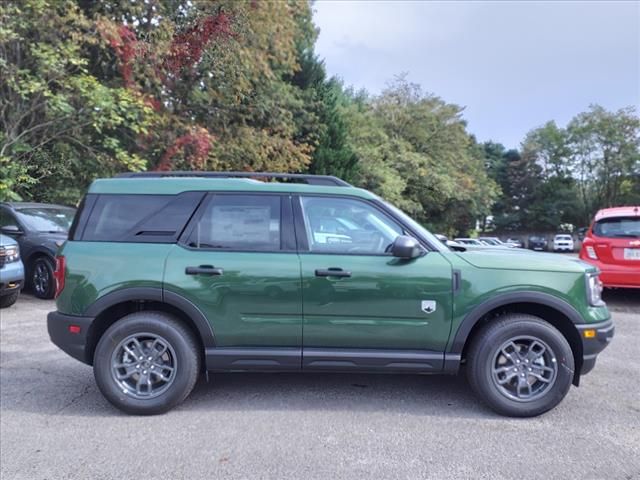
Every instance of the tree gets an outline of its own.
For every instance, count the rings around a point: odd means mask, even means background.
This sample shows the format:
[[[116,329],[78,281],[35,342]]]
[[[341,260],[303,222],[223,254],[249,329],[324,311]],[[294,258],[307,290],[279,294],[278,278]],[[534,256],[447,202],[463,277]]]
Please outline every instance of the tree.
[[[573,157],[573,172],[576,177],[583,206],[582,218],[586,225],[598,208],[615,206],[629,201],[637,191],[640,171],[640,120],[634,108],[627,108],[612,112],[605,110],[602,106],[592,105],[589,110],[576,116],[568,125],[569,146]]]
[[[75,203],[91,179],[124,170],[219,169],[305,171],[321,138],[330,150],[344,140],[338,133],[320,124],[320,113],[304,90],[291,80],[300,69],[300,52],[312,48],[316,36],[307,2],[265,2],[150,0],[139,2],[72,0],[18,0],[1,3],[0,56],[2,103],[0,145],[0,195]],[[331,117],[331,89],[327,89],[327,123]]]
[[[404,77],[400,77],[378,96],[371,98],[363,96],[355,100],[350,112],[351,117],[352,146],[358,157],[359,183],[394,202],[412,214],[420,221],[440,231],[451,233],[465,232],[475,226],[475,221],[488,213],[497,193],[496,184],[486,176],[483,157],[479,153],[474,140],[466,131],[466,123],[461,119],[462,108],[446,103],[439,98],[422,92],[420,87],[407,81]]]
[[[105,86],[90,72],[87,51],[104,48],[91,28],[91,22],[72,1],[29,0],[24,2],[7,1],[0,4],[0,155],[0,198],[55,199],[72,203],[78,199],[79,191],[62,179],[74,178],[80,185],[96,172],[144,169],[145,161],[131,149],[136,137],[148,133],[152,123],[152,112],[141,96],[125,88]]]
[[[531,199],[530,214],[526,224],[531,228],[549,231],[556,230],[560,224],[580,224],[580,206],[576,182],[572,175],[573,161],[572,154],[568,141],[568,133],[551,121],[540,127],[529,132],[522,144],[522,155],[530,158],[539,169],[540,173]]]

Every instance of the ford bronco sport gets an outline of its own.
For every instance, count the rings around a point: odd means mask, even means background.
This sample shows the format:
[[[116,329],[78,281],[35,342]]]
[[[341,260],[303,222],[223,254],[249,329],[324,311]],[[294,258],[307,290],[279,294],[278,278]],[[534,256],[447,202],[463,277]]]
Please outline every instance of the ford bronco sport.
[[[452,251],[404,213],[373,194],[334,177],[264,173],[155,173],[126,174],[93,182],[75,218],[68,239],[57,255],[57,310],[48,315],[48,330],[52,341],[71,356],[93,367],[96,382],[105,397],[119,409],[132,414],[162,414],[187,398],[202,371],[372,372],[456,374],[462,366],[474,391],[492,408],[505,416],[535,416],[555,407],[595,364],[597,354],[609,343],[615,330],[601,295],[597,269],[578,260],[512,249],[496,250]]]

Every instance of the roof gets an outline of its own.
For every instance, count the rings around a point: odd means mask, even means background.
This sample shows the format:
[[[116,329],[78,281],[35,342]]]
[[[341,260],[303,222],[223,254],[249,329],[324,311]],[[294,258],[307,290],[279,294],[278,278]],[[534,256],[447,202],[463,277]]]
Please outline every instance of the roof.
[[[45,203],[31,202],[1,202],[1,204],[6,205],[10,208],[18,210],[24,208],[63,208],[72,209],[74,208],[65,205]]]
[[[623,207],[617,207],[602,209],[597,212],[594,219],[596,222],[600,220],[605,218],[622,217],[634,217],[632,216],[640,217],[640,206],[625,206]]]
[[[340,195],[349,195],[369,199],[374,199],[378,197],[367,190],[349,186],[331,186],[276,182],[264,182],[251,179],[239,178],[170,177],[135,177],[131,178],[120,177],[116,178],[95,180],[89,188],[88,193],[97,194],[176,194],[188,191],[228,191],[286,193],[310,193]]]

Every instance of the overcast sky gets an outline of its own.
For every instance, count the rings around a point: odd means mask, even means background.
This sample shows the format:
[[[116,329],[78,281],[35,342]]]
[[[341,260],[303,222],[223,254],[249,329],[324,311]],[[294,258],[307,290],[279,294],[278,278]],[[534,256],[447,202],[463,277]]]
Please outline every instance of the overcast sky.
[[[492,140],[502,142],[508,147],[517,147],[530,129],[554,119],[562,127],[576,114],[587,109],[590,103],[598,103],[611,110],[640,103],[640,2],[597,2],[593,1],[545,2],[496,2],[348,1],[319,0],[314,5],[314,20],[320,31],[316,52],[325,60],[329,75],[338,75],[348,84],[378,94],[395,75],[407,71],[409,80],[449,102],[464,106],[470,132],[476,135],[479,141]]]

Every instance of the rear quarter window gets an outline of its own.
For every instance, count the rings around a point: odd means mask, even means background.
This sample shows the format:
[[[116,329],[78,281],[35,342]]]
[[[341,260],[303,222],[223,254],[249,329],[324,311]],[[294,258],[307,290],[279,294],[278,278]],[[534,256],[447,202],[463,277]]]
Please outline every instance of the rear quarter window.
[[[176,195],[105,194],[97,196],[88,217],[81,239],[86,241],[169,243],[175,242],[205,194],[201,192],[187,192]]]

